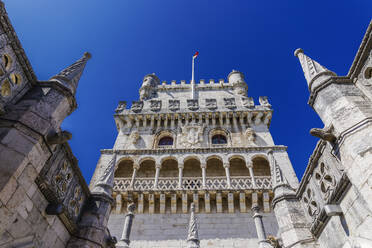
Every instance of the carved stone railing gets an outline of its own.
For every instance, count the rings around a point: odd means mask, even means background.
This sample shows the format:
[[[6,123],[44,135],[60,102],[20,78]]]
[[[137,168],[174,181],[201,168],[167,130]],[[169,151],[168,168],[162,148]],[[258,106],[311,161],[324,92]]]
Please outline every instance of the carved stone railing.
[[[350,182],[343,170],[342,166],[335,155],[332,152],[332,146],[325,141],[319,141],[310,159],[304,175],[297,193],[298,198],[301,200],[307,217],[311,225],[310,230],[317,238],[331,217],[325,213],[325,205],[338,205],[348,187],[350,186]]]
[[[184,177],[182,181],[183,188],[181,190],[178,186],[178,178],[173,177],[171,178],[159,178],[158,185],[156,189],[154,189],[154,178],[136,178],[134,183],[134,187],[130,188],[131,178],[115,178],[114,183],[114,191],[144,191],[155,190],[159,191],[186,190],[221,190],[228,189],[227,185],[227,181],[226,177],[206,177],[206,186],[204,189],[202,183],[203,181],[201,177]],[[271,189],[272,185],[270,176],[259,176],[255,177],[255,181],[256,187],[253,185],[251,177],[238,176],[236,177],[231,177],[231,189],[235,190],[256,189]]]
[[[36,180],[36,183],[43,194],[49,203],[48,208],[54,209],[53,213],[48,213],[58,215],[67,229],[72,233],[78,230],[77,224],[79,220],[82,210],[87,199],[89,198],[90,192],[78,166],[77,160],[73,155],[70,148],[67,143],[57,146],[53,153],[39,174]]]

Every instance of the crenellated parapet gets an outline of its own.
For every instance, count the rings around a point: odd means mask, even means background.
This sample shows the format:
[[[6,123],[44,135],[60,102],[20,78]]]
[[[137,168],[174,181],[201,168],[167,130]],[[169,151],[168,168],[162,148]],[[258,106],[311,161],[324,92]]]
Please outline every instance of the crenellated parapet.
[[[217,110],[222,111],[237,111],[260,110],[271,110],[271,106],[267,97],[264,96],[259,98],[260,105],[255,105],[252,97],[239,97],[231,96],[229,97],[222,97],[221,99],[210,97],[203,99],[154,99],[146,101],[133,101],[130,108],[128,108],[127,104],[121,101],[115,111],[119,115],[142,114],[160,113],[181,111],[186,112],[194,112],[213,111]]]

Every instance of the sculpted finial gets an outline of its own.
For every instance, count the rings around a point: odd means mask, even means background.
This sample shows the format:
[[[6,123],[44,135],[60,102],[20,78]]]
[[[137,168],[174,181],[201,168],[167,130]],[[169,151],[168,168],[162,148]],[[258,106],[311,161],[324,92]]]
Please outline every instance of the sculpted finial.
[[[294,56],[298,57],[299,53],[304,53],[304,52],[302,48],[299,48],[295,50],[294,55]]]

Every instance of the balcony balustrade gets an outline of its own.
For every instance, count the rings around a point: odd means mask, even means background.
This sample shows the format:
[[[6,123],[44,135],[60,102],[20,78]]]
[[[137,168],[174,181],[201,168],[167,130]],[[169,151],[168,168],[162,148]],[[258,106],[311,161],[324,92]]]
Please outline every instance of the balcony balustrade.
[[[131,182],[131,178],[114,178],[114,191],[161,191],[184,190],[220,190],[231,189],[236,190],[259,189],[271,189],[272,185],[271,178],[270,176],[255,176],[255,186],[252,182],[252,178],[244,176],[232,176],[230,180],[231,180],[231,187],[228,189],[226,177],[206,177],[206,184],[204,189],[203,187],[203,181],[201,177],[183,177],[182,182],[182,186],[181,190],[178,186],[179,179],[175,177],[169,178],[159,178],[158,184],[156,190],[154,187],[154,178],[136,178],[134,182],[133,188],[130,187]]]

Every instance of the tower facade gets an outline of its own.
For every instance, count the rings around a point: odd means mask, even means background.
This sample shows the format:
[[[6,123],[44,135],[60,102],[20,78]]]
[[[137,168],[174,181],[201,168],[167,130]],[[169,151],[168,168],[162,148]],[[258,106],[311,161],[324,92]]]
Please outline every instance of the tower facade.
[[[265,233],[274,236],[278,233],[278,225],[272,207],[273,192],[272,175],[273,162],[280,165],[280,170],[289,185],[295,189],[299,184],[288,157],[285,146],[275,145],[269,130],[273,110],[266,97],[260,97],[258,106],[247,94],[247,85],[242,72],[232,71],[225,80],[206,82],[202,80],[194,86],[184,81],[161,82],[155,74],[145,76],[139,91],[139,100],[132,103],[129,109],[125,102],[120,102],[116,110],[115,118],[118,134],[114,148],[103,150],[91,184],[95,184],[96,177],[114,155],[116,156],[116,166],[113,191],[113,196],[116,200],[115,207],[110,216],[108,226],[113,236],[120,237],[123,229],[125,213],[128,204],[134,202],[137,208],[131,234],[131,247],[186,247],[187,228],[189,207],[192,202],[198,217],[201,247],[241,247],[245,246],[258,247],[267,237]],[[262,218],[257,223],[256,218]]]

